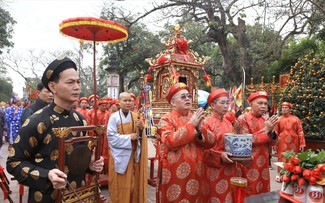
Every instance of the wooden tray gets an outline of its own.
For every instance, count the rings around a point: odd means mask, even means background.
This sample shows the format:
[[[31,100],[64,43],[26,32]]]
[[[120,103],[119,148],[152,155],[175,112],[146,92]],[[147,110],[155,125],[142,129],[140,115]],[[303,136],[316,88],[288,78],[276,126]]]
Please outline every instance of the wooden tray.
[[[229,156],[230,159],[234,161],[251,161],[252,160],[252,156]]]
[[[285,193],[281,191],[279,191],[279,195],[283,198],[292,202],[293,203],[305,203],[300,201],[299,201],[295,199],[294,198],[293,196]]]

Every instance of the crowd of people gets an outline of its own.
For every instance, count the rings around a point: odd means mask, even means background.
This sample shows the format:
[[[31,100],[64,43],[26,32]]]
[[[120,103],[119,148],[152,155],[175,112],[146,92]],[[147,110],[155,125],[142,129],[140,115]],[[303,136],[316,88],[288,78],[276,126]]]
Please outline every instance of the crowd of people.
[[[95,172],[105,172],[108,176],[108,183],[110,202],[147,202],[148,157],[147,138],[143,133],[144,125],[143,119],[135,104],[136,97],[133,93],[122,92],[117,100],[109,97],[101,98],[97,95],[91,95],[87,97],[80,97],[80,79],[77,72],[77,65],[70,59],[66,57],[53,61],[44,72],[41,82],[37,85],[38,97],[33,104],[25,108],[21,107],[21,99],[15,96],[11,100],[10,105],[0,111],[0,133],[1,137],[0,146],[2,146],[2,136],[6,135],[10,151],[6,167],[8,172],[13,175],[18,182],[29,187],[29,193],[28,202],[55,202],[57,190],[67,189],[67,181],[76,188],[86,183],[85,175],[76,176],[70,171],[62,171],[57,168],[58,141],[51,129],[59,127],[94,125],[108,125],[102,149],[102,156],[96,161],[92,155],[88,170]],[[199,108],[192,113],[193,98],[188,86],[183,83],[176,83],[171,85],[166,95],[166,99],[172,107],[172,111],[165,114],[157,124],[157,141],[156,150],[158,162],[156,202],[224,202],[231,201],[230,178],[238,175],[248,180],[247,196],[270,192],[269,157],[269,148],[272,144],[276,146],[279,160],[284,162],[282,152],[291,149],[302,151],[306,145],[300,119],[290,114],[291,104],[287,102],[282,103],[282,116],[273,115],[269,117],[265,117],[268,111],[268,94],[264,92],[256,92],[247,97],[250,109],[237,116],[228,116],[230,100],[228,92],[224,89],[219,88],[212,91],[207,100],[208,104],[212,111],[211,115],[206,115],[205,109]],[[233,159],[231,153],[225,152],[224,134],[236,132],[247,134],[252,134],[252,157],[248,159]],[[77,135],[70,133],[67,138],[74,136],[84,136],[81,131]],[[278,176],[276,181],[281,181]]]

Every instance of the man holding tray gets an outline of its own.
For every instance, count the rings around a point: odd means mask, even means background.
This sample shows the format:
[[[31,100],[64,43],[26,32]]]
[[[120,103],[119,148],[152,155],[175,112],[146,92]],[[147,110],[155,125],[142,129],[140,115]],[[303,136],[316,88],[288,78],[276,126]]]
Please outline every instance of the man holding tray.
[[[253,93],[247,98],[252,110],[238,117],[239,126],[241,129],[241,133],[252,134],[252,161],[244,161],[241,168],[242,176],[248,180],[248,184],[247,195],[256,195],[261,193],[265,193],[270,191],[270,186],[269,161],[269,146],[272,139],[275,139],[276,135],[273,131],[274,128],[277,123],[278,119],[277,115],[274,115],[266,120],[262,115],[267,111],[268,101],[268,94],[262,91]]]
[[[234,129],[231,123],[225,117],[225,115],[228,111],[230,101],[228,92],[224,89],[215,89],[209,96],[207,100],[212,109],[212,115],[205,119],[202,123],[202,128],[207,130],[202,130],[203,134],[210,134],[215,136],[217,141],[216,145],[211,149],[204,151],[204,162],[206,166],[206,173],[207,181],[209,185],[209,202],[226,202],[231,201],[230,186],[230,178],[236,175],[236,167],[234,167],[234,162],[230,158],[231,154],[227,152],[224,152],[224,137],[225,133],[233,133]]]

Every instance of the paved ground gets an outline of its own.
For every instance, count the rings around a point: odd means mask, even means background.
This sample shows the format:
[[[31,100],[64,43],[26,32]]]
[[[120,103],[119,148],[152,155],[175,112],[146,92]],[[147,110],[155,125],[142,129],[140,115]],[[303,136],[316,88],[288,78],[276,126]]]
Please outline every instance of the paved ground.
[[[10,195],[14,202],[14,203],[18,203],[19,201],[19,187],[17,183],[17,181],[11,181],[10,186],[11,191],[12,189],[12,194]],[[271,182],[271,191],[279,190],[281,188],[281,184],[276,182],[275,179],[276,174],[276,170],[270,170]],[[5,167],[6,160],[8,155],[8,143],[6,143],[2,148],[2,158],[0,158],[0,166]],[[148,190],[148,203],[154,203],[156,199],[155,194],[156,188],[149,185]],[[148,143],[149,153],[149,157],[151,157],[155,155],[155,149],[151,141],[151,139],[150,138]],[[25,187],[23,199],[23,203],[27,202],[28,191],[27,187]],[[109,197],[107,187],[102,187],[102,192],[108,199]],[[4,192],[0,191],[0,200],[2,203],[3,199],[3,193]],[[272,161],[272,163],[276,161],[276,160],[273,156]],[[6,173],[8,178],[12,177],[7,173]],[[276,168],[273,164],[273,168],[276,169]],[[155,170],[157,167],[156,165]]]

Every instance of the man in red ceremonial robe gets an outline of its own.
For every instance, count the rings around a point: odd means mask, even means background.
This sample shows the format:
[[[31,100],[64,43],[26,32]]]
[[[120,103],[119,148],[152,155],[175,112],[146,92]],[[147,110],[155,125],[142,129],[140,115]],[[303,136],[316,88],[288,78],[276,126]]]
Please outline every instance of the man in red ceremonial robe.
[[[81,108],[77,108],[77,111],[84,116],[85,120],[87,118],[87,114],[88,110],[87,107],[88,101],[87,97],[82,97],[78,100],[80,107]]]
[[[236,168],[233,161],[227,156],[231,156],[231,154],[227,152],[224,152],[224,133],[233,133],[234,129],[230,121],[225,118],[225,116],[227,113],[229,105],[229,96],[228,92],[224,89],[217,89],[212,92],[209,96],[207,100],[213,111],[212,115],[205,119],[202,124],[202,129],[208,129],[206,130],[202,130],[203,134],[211,134],[215,136],[217,141],[216,145],[212,148],[204,151],[204,162],[206,166],[206,176],[209,186],[209,197],[208,202],[226,202],[231,201],[230,184],[230,178],[236,176]]]
[[[203,155],[204,149],[208,149],[214,146],[216,141],[215,136],[211,134],[205,136],[201,131],[201,122],[204,117],[204,110],[200,108],[192,114],[190,110],[192,106],[192,96],[189,92],[189,88],[183,83],[176,83],[170,87],[166,97],[167,101],[173,106],[173,111],[167,114],[162,117],[158,124],[157,135],[158,140],[157,145],[157,152],[159,161],[158,170],[157,202],[167,203],[168,202],[206,202],[209,194],[208,184],[206,180],[203,159]]]
[[[109,102],[105,99],[100,99],[102,100],[98,100],[97,120],[97,125],[107,125],[109,117],[108,114],[110,115],[110,112],[106,110]],[[104,159],[104,163],[103,174],[107,174],[108,172],[108,156],[109,158],[108,151],[109,151],[107,137],[107,133],[105,130],[105,136],[103,137],[102,148],[102,155]],[[94,123],[90,123],[89,125],[94,125]],[[92,120],[93,122],[93,119]]]
[[[283,102],[282,105],[282,115],[279,119],[277,124],[275,127],[275,131],[278,135],[276,144],[277,148],[277,154],[279,163],[280,162],[287,162],[286,158],[282,155],[283,152],[292,150],[296,153],[303,151],[303,150],[306,145],[305,141],[304,134],[301,122],[299,118],[291,114],[291,110],[292,106],[291,103],[287,102]],[[276,180],[280,182],[280,178],[277,174]],[[280,172],[280,168],[278,168],[278,173]]]
[[[98,108],[98,102],[97,105],[96,110],[93,105],[94,105],[95,98],[94,95],[91,95],[88,99],[89,105],[90,105],[89,109],[87,113],[87,117],[86,117],[88,125],[94,124],[95,113],[95,109],[97,112]],[[96,94],[96,98],[97,102],[99,100],[99,96],[97,95]]]
[[[130,94],[133,101],[133,107],[132,111],[137,112],[138,111],[140,107],[139,106],[139,102],[135,94],[131,93],[128,94]]]
[[[111,114],[112,114],[120,109],[119,101],[117,100],[114,100],[110,101],[110,110]]]
[[[104,99],[98,101],[97,119],[97,125],[106,125],[108,124],[104,122],[106,121],[107,109],[108,101]]]
[[[93,108],[93,107],[95,100],[95,96],[93,95],[91,95],[88,97],[89,109]],[[96,95],[96,100],[98,101],[100,99],[98,95]]]
[[[252,134],[252,161],[244,161],[241,168],[242,172],[242,176],[247,179],[248,183],[248,187],[247,192],[248,196],[252,195],[256,195],[261,193],[265,193],[270,191],[270,185],[269,162],[269,146],[273,138],[274,140],[276,136],[273,130],[278,120],[277,115],[274,115],[267,120],[262,115],[266,113],[268,105],[268,94],[265,92],[258,92],[250,94],[248,101],[252,110],[238,117],[239,127],[241,127],[241,132],[247,134]]]

